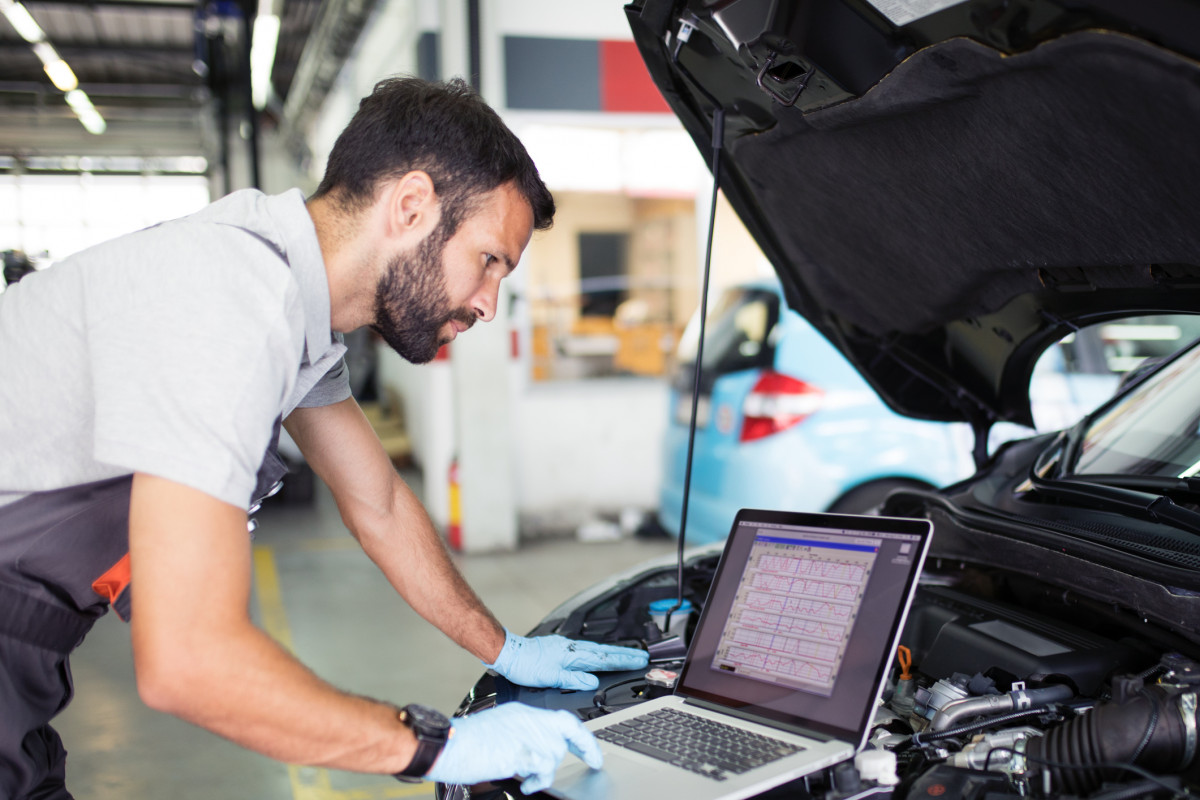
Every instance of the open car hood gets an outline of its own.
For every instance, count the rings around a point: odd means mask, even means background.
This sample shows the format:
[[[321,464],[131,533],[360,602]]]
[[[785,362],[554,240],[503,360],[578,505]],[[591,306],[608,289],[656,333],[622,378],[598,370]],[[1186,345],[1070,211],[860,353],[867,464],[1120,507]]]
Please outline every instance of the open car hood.
[[[789,303],[837,345],[895,411],[918,418],[971,422],[979,431],[1000,420],[1032,425],[1028,383],[1038,355],[1075,328],[1133,314],[1200,311],[1200,64],[1200,3],[1190,0],[1141,3],[1098,2],[886,0],[642,0],[625,8],[636,40],[655,83],[702,153],[712,153],[715,109],[724,117],[719,185],[780,275]],[[910,20],[910,8],[933,13]]]

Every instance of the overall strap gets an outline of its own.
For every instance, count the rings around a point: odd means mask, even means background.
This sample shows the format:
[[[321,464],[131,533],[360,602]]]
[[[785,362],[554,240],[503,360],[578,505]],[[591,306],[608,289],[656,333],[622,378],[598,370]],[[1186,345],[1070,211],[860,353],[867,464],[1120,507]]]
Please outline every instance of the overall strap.
[[[94,623],[95,618],[83,615],[58,604],[50,604],[0,583],[0,633],[30,645],[65,655],[69,654],[82,640]]]
[[[0,508],[0,584],[34,601],[88,617],[88,623],[103,614],[112,598],[98,596],[91,586],[96,579],[128,553],[128,522],[131,475],[52,491],[33,493]]]

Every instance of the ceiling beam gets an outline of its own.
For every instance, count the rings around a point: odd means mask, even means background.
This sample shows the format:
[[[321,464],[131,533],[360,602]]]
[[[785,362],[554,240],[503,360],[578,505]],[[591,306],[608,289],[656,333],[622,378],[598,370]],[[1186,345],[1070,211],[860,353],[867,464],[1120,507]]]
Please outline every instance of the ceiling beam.
[[[135,124],[109,120],[104,136],[93,136],[77,124],[62,124],[67,121],[53,121],[15,118],[6,113],[0,121],[0,142],[22,142],[18,145],[0,144],[0,153],[14,155],[74,156],[127,155],[146,157],[207,155],[213,152],[212,132],[197,124],[197,119],[182,117],[173,124],[153,124],[142,121]]]
[[[300,55],[291,86],[287,93],[282,110],[282,126],[286,140],[298,158],[305,157],[305,132],[308,124],[319,111],[338,74],[361,34],[362,30],[379,0],[327,0],[321,4],[317,19]]]
[[[87,90],[90,96],[113,99],[126,98],[135,100],[142,99],[151,101],[174,100],[193,102],[198,105],[209,100],[209,91],[201,82],[193,86],[174,83],[109,83],[87,82]],[[0,96],[9,95],[40,96],[57,98],[61,100],[63,94],[50,84],[34,81],[18,81],[0,81]]]
[[[109,9],[150,10],[165,10],[186,12],[190,14],[195,13],[198,4],[192,0],[147,0],[143,2],[139,0],[23,0],[23,4],[29,9],[35,9],[40,6],[75,7],[86,9],[104,8]]]
[[[150,56],[155,57],[187,58],[189,65],[194,56],[194,47],[191,42],[175,46],[154,45],[108,40],[101,42],[80,40],[76,41],[57,36],[53,41],[54,48],[62,56],[88,57],[93,56],[140,57]],[[0,41],[0,54],[9,55],[21,52],[29,52],[36,61],[27,43],[19,40]]]

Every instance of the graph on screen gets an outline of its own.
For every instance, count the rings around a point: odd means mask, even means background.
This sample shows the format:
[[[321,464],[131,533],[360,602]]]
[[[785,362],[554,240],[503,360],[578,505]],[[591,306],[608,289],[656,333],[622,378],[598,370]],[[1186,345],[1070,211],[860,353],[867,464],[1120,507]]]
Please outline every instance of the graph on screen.
[[[756,538],[734,598],[732,608],[715,653],[712,668],[827,695],[831,694],[879,547],[879,542],[863,537],[852,542],[824,540],[818,536],[797,538],[762,533]]]

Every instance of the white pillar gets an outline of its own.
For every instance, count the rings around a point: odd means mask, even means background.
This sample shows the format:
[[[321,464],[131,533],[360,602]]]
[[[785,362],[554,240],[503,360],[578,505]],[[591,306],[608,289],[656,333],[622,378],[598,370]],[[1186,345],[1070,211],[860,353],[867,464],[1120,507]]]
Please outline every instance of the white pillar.
[[[469,69],[469,42],[467,0],[442,0],[440,7],[441,16],[440,49],[441,75],[443,79],[458,77],[467,78]]]
[[[514,550],[518,543],[512,400],[510,388],[510,303],[508,290],[502,286],[495,320],[477,324],[451,344],[451,371],[459,473],[462,549],[466,552]],[[469,69],[467,0],[443,0],[442,6],[441,51],[443,77],[467,77]],[[495,108],[498,100],[486,96],[495,83],[485,78],[485,96]],[[482,19],[482,40],[488,41],[488,20]]]
[[[478,324],[458,338],[451,346],[451,370],[457,431],[461,510],[462,549],[467,553],[516,549],[518,542],[515,472],[513,460],[513,413],[509,388],[510,329],[508,292],[501,290],[498,313],[492,322]]]

